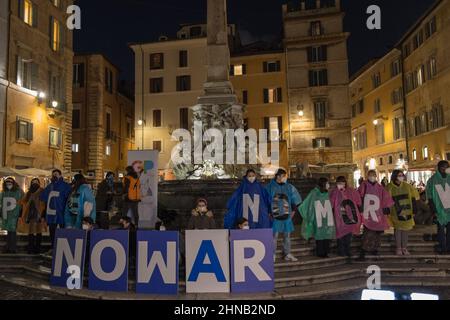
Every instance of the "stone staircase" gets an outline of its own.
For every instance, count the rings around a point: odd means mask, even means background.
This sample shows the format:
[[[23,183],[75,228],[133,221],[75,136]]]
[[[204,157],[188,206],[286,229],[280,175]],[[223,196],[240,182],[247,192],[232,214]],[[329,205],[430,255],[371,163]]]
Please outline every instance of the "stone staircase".
[[[431,231],[418,228],[410,236],[410,242],[409,249],[412,255],[407,257],[395,255],[395,242],[392,234],[383,235],[382,246],[378,256],[368,256],[365,262],[353,262],[349,264],[346,258],[335,256],[335,246],[329,259],[322,259],[314,256],[314,240],[309,243],[296,235],[292,240],[293,254],[299,258],[299,262],[287,262],[281,259],[281,251],[278,251],[278,257],[275,267],[275,291],[270,294],[234,295],[213,294],[203,295],[190,295],[185,293],[184,268],[180,268],[180,295],[172,299],[300,299],[325,298],[332,295],[341,295],[365,289],[368,277],[367,266],[376,265],[381,268],[381,280],[383,288],[396,287],[403,287],[407,290],[413,287],[450,287],[450,255],[436,255],[435,248],[436,242],[423,241],[423,233]],[[129,287],[129,293],[116,294],[93,292],[86,290],[75,291],[71,292],[65,289],[50,288],[48,281],[51,269],[51,257],[44,255],[33,256],[24,254],[17,255],[0,255],[0,278],[20,285],[49,290],[72,296],[96,299],[154,299],[159,297],[152,296],[138,295],[134,293],[135,281],[130,276]],[[352,247],[356,258],[360,245],[360,237],[355,237]],[[19,237],[20,252],[26,252],[26,239]],[[0,250],[3,245],[4,239],[0,236]],[[87,277],[85,277],[85,287],[87,287]],[[50,245],[46,237],[46,246]]]

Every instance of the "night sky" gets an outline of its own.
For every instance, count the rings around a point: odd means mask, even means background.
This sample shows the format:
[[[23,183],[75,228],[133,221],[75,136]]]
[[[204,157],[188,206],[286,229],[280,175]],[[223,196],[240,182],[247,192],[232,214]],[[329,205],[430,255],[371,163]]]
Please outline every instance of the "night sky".
[[[160,35],[175,36],[179,24],[188,23],[203,23],[206,19],[206,0],[76,0],[82,11],[82,29],[74,33],[74,52],[103,53],[113,61],[122,71],[122,78],[128,81],[134,81],[134,58],[132,50],[128,47],[128,43],[153,41],[157,40]],[[403,34],[426,10],[436,0],[342,0],[346,14],[345,23],[345,31],[351,32],[349,43],[350,74],[354,73],[372,58],[381,56],[399,40]],[[238,26],[244,44],[258,40],[273,40],[282,33],[281,5],[287,0],[228,0],[229,23],[234,23]],[[373,31],[366,29],[366,21],[368,16],[366,12],[367,7],[375,3],[382,8],[382,30]]]

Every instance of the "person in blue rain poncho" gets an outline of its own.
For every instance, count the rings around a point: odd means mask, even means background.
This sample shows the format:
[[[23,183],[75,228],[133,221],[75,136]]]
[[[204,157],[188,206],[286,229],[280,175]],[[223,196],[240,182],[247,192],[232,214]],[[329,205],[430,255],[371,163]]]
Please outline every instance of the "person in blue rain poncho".
[[[54,240],[57,227],[64,228],[64,216],[65,208],[68,197],[71,192],[71,186],[67,183],[63,179],[61,171],[55,168],[52,173],[52,177],[51,182],[45,189],[40,196],[40,200],[46,203],[46,220],[49,228],[51,243],[53,249]]]
[[[298,208],[302,202],[302,199],[299,193],[295,187],[287,182],[287,172],[283,169],[279,169],[276,174],[274,179],[268,184],[267,188],[271,201],[271,211],[273,219],[273,227],[275,248],[274,261],[276,260],[276,250],[278,237],[280,233],[284,235],[283,253],[285,261],[299,261],[291,253],[291,245],[290,236],[294,229],[292,218],[297,211],[298,213]]]
[[[88,184],[84,176],[80,174],[76,174],[74,178],[72,185],[72,191],[67,202],[64,216],[66,228],[77,229],[82,229],[83,218],[90,217],[95,224],[96,218],[96,204],[94,195],[91,188]]]
[[[271,203],[268,192],[261,183],[257,181],[257,177],[256,173],[253,169],[249,169],[246,174],[239,188],[234,193],[227,205],[228,211],[224,219],[224,227],[227,229],[234,229],[238,220],[241,218],[245,218],[248,222],[250,229],[268,229],[272,228],[272,222],[270,218],[270,213]]]

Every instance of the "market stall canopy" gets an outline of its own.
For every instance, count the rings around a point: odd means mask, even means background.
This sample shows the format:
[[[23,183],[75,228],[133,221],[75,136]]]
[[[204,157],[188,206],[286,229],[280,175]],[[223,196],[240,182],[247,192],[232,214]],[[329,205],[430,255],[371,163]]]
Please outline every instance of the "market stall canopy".
[[[20,177],[24,177],[26,176],[18,171],[20,170],[4,167],[0,167],[0,176],[3,177],[11,176]]]
[[[26,169],[15,169],[15,170],[24,176],[29,177],[50,177],[52,174],[52,172],[48,170],[44,170],[35,168],[28,168]]]

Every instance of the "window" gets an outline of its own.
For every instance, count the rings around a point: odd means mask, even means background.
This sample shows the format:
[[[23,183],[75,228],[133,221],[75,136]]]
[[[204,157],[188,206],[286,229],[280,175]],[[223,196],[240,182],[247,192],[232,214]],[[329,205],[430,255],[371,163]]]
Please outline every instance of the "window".
[[[129,119],[127,119],[126,131],[127,133],[127,138],[130,139],[132,138],[132,129],[131,120]]]
[[[389,164],[393,164],[393,156],[389,156],[388,158],[388,162]]]
[[[84,63],[77,63],[73,65],[73,86],[76,88],[84,87],[84,76],[85,74]]]
[[[323,46],[314,47],[310,47],[307,49],[308,59],[308,63],[317,62],[327,61],[327,46],[325,45]]]
[[[328,138],[315,138],[317,139],[313,139],[313,147],[314,149],[321,148],[325,148],[330,147],[330,139]]]
[[[377,114],[375,113],[380,113],[381,111],[381,101],[379,98],[375,100],[374,103],[374,113]]]
[[[425,133],[429,131],[428,113],[427,112],[423,112],[420,117],[420,121],[421,133]]]
[[[376,73],[372,76],[373,88],[376,88],[380,86],[381,84],[381,76],[379,72],[377,73]]]
[[[61,0],[52,0],[52,2],[54,6],[59,8],[61,5]]]
[[[50,128],[49,131],[49,146],[53,148],[60,148],[62,144],[62,132],[60,129],[56,128]]]
[[[109,93],[113,93],[114,78],[112,70],[108,69],[110,68],[105,68],[105,88]]]
[[[423,44],[424,39],[423,36],[423,31],[421,30],[414,36],[413,41],[413,47],[414,51],[416,49]]]
[[[381,167],[384,163],[384,159],[383,158],[379,158],[379,164]]]
[[[402,88],[398,88],[393,91],[391,95],[391,101],[393,105],[395,105],[401,103],[403,100],[403,92]]]
[[[75,153],[79,153],[79,144],[72,144],[72,152]]]
[[[242,103],[244,104],[248,104],[248,92],[247,90],[243,90],[242,93]]]
[[[414,132],[415,136],[421,135],[422,134],[421,127],[421,121],[420,116],[415,116],[414,119],[414,126],[415,130]]]
[[[405,44],[403,48],[403,52],[404,58],[408,57],[411,53],[411,45],[412,44],[408,43],[406,44]]]
[[[414,88],[416,88],[423,85],[425,81],[425,70],[424,65],[422,65],[418,67],[418,68],[415,72],[415,84]]]
[[[305,9],[308,10],[316,9],[316,4],[317,4],[315,0],[307,0],[303,1],[305,2]]]
[[[184,50],[180,50],[182,51],[179,51],[179,68],[188,67],[188,51]]]
[[[177,91],[190,91],[191,89],[191,77],[189,76],[177,76]]]
[[[279,61],[270,61],[268,62],[263,62],[263,71],[264,73],[271,72],[277,72],[281,71],[281,62]]]
[[[424,160],[428,160],[429,156],[429,150],[427,146],[424,146],[422,150],[423,161]]]
[[[162,111],[160,110],[153,110],[153,127],[158,128],[162,126]]]
[[[65,102],[66,102],[65,83],[65,78],[59,73],[55,72],[51,72],[49,76],[49,102],[53,101],[57,101],[58,103],[58,108],[62,109],[63,110]]]
[[[109,140],[110,139],[112,138],[111,125],[111,114],[112,113],[108,112],[106,114],[106,136]]]
[[[353,104],[351,108],[352,110],[352,118],[355,118],[356,117],[357,105],[355,104]]]
[[[391,76],[393,77],[398,75],[399,73],[400,75],[401,69],[400,60],[396,60],[392,62],[391,67]]]
[[[246,64],[239,64],[237,65],[231,65],[230,71],[230,75],[233,76],[238,76],[245,75],[246,73]]]
[[[184,129],[189,130],[189,109],[187,108],[181,108],[180,111],[180,128]]]
[[[63,33],[61,29],[61,23],[53,17],[50,17],[50,45],[52,50],[56,52],[62,49],[62,37]]]
[[[326,102],[324,101],[314,102],[315,125],[315,127],[318,128],[324,128],[326,125]]]
[[[354,141],[353,141],[355,148],[355,150],[362,150],[367,148],[367,131],[365,127],[364,127],[354,131],[356,132],[356,136],[353,137]]]
[[[111,156],[112,150],[111,145],[106,145],[105,150],[105,155],[107,156]]]
[[[314,21],[310,23],[310,35],[313,36],[318,36],[322,35],[323,31],[322,29],[321,22],[319,21]]]
[[[440,128],[444,126],[444,119],[443,106],[439,104],[435,104],[430,112],[430,129],[433,130]]]
[[[398,117],[393,120],[394,134],[394,140],[398,140],[406,138],[405,137],[405,127],[404,120],[402,117]]]
[[[75,129],[80,129],[81,125],[81,113],[79,109],[73,109],[72,114],[72,128]]]
[[[38,90],[39,84],[38,85],[39,79],[39,66],[30,59],[30,60],[25,59],[17,55],[17,69],[16,82],[18,86],[32,90]]]
[[[335,7],[336,5],[335,0],[321,0],[320,3],[320,7],[322,8],[326,8]]]
[[[385,142],[384,124],[383,122],[379,120],[377,125],[375,125],[376,143],[377,145],[384,144]]]
[[[429,80],[433,78],[437,75],[437,64],[436,59],[435,57],[431,57],[428,61],[427,66],[427,75]]]
[[[26,23],[28,25],[33,27],[37,27],[37,25],[38,11],[37,13],[38,7],[32,1],[28,0],[19,0],[19,15],[20,19]]]
[[[190,28],[190,37],[197,37],[202,36],[202,30],[201,26],[195,26]]]
[[[162,142],[160,141],[153,141],[153,150],[158,150],[156,151],[162,152]]]
[[[162,93],[163,91],[163,78],[161,77],[159,78],[151,78],[150,81],[150,93]]]
[[[265,117],[264,120],[264,129],[268,130],[270,140],[272,141],[279,140],[282,135],[282,118],[281,116],[279,117]]]
[[[359,112],[360,114],[364,113],[364,101],[362,98],[358,103],[359,108]]]
[[[328,85],[328,76],[327,69],[324,69],[320,70],[310,70],[309,73],[309,86],[312,87],[320,86],[324,86]]]
[[[264,95],[264,103],[278,103],[282,102],[282,88],[272,88],[268,89],[264,89],[263,91]]]
[[[16,140],[20,142],[31,142],[33,139],[33,124],[28,120],[23,119],[18,117],[16,121]]]
[[[164,55],[165,54],[161,53],[150,54],[150,70],[153,70],[164,69]]]
[[[427,39],[437,31],[436,22],[436,17],[434,17],[426,24],[425,29],[425,35]]]
[[[417,161],[417,150],[415,149],[413,149],[412,153],[412,157],[413,161]]]

